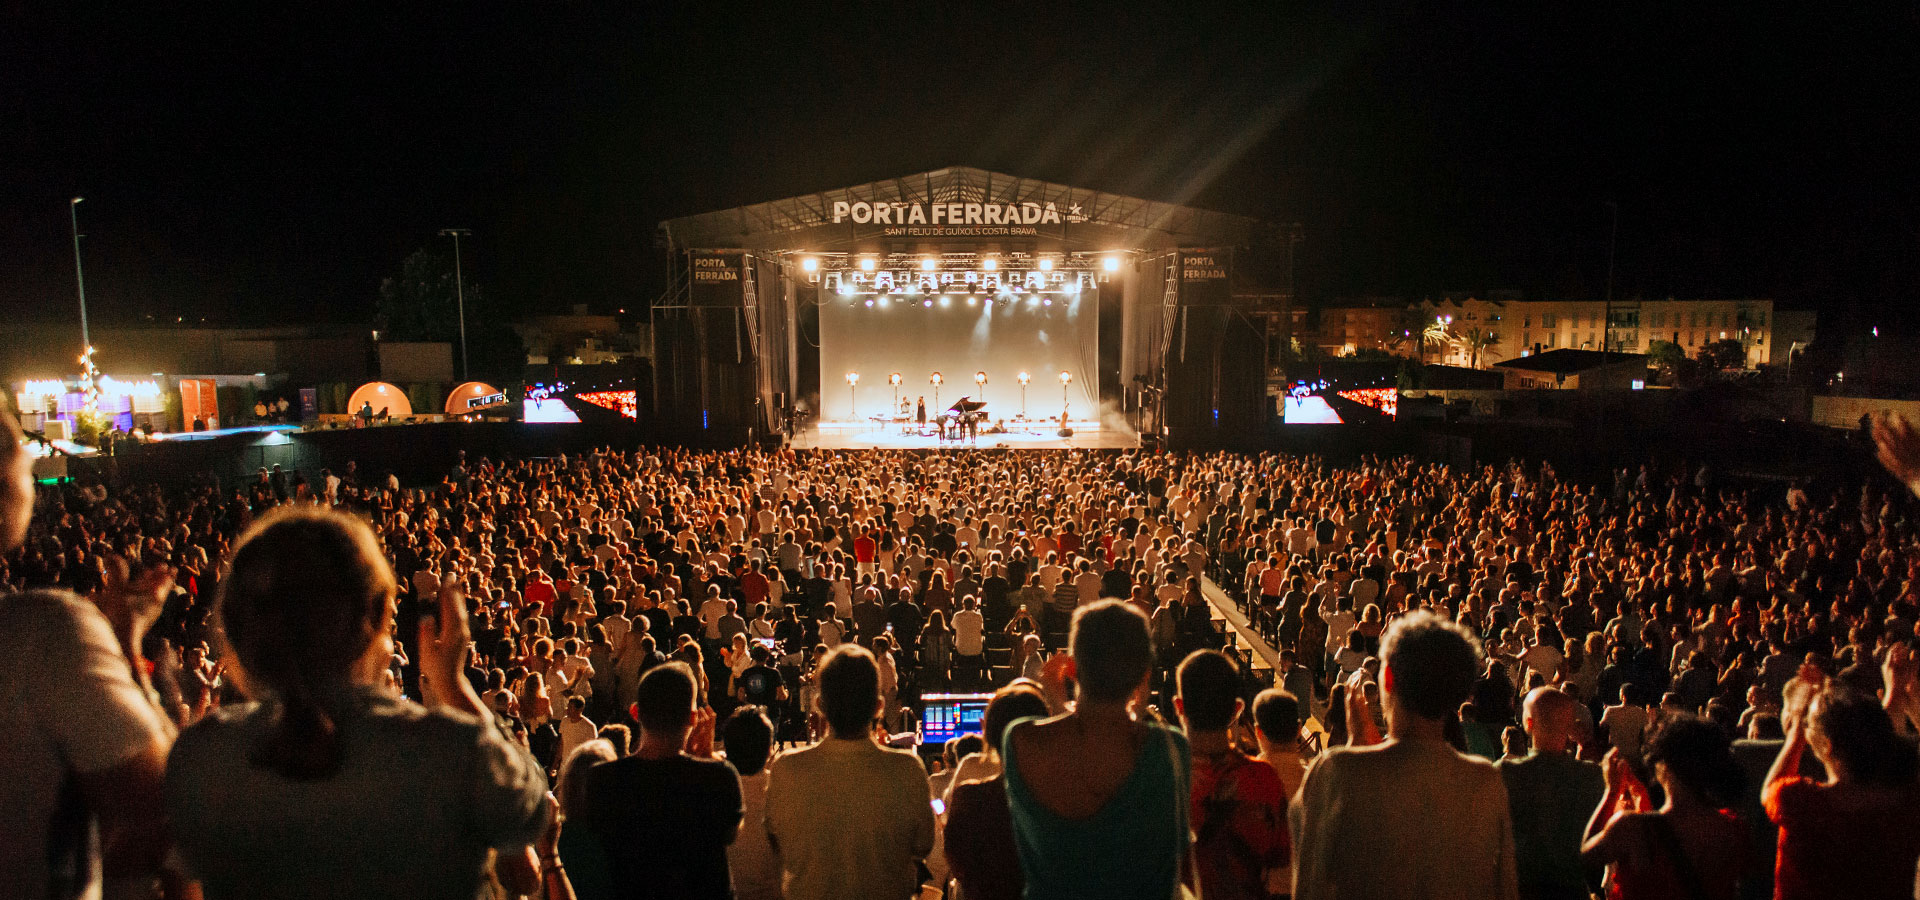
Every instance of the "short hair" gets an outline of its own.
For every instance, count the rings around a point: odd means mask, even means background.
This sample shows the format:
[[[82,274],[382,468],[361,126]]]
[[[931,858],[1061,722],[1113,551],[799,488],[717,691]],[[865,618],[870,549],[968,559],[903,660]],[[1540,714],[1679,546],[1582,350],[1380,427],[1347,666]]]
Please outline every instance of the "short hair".
[[[735,709],[722,726],[721,735],[728,760],[739,775],[745,777],[757,774],[765,767],[771,754],[773,741],[773,727],[761,707],[748,705]]]
[[[1073,616],[1069,638],[1070,654],[1075,664],[1079,693],[1085,699],[1109,702],[1125,701],[1146,679],[1152,664],[1152,645],[1148,620],[1135,606],[1123,600],[1102,600],[1079,609]]]
[[[831,651],[820,665],[818,672],[818,701],[821,711],[832,731],[839,735],[849,737],[860,735],[873,721],[880,702],[878,666],[873,654],[855,644],[843,644]]]
[[[1410,712],[1430,720],[1443,720],[1471,696],[1481,658],[1480,642],[1463,626],[1425,611],[1418,611],[1397,619],[1387,630],[1381,642],[1381,657],[1393,680],[1395,698]]]
[[[1012,723],[1025,718],[1044,718],[1051,713],[1043,694],[1029,683],[1017,682],[1000,689],[989,702],[983,717],[983,736],[988,746],[996,753],[1000,751],[1005,733]]]
[[[1219,731],[1229,727],[1237,714],[1239,675],[1237,666],[1224,654],[1214,650],[1196,650],[1179,665],[1176,675],[1181,715],[1192,730]]]
[[[575,710],[584,710],[586,705],[585,699],[578,695],[570,695],[567,699],[567,707],[570,711]]]
[[[1734,806],[1743,794],[1744,777],[1731,752],[1731,740],[1720,727],[1704,719],[1683,713],[1670,719],[1648,738],[1644,751],[1648,765],[1665,765],[1669,773],[1680,782],[1719,806]]]
[[[1254,723],[1259,732],[1274,742],[1297,741],[1300,725],[1298,698],[1289,692],[1278,688],[1270,688],[1262,691],[1255,698],[1252,709]]]
[[[1912,743],[1898,734],[1889,715],[1874,695],[1839,685],[1830,685],[1816,697],[1811,710],[1811,723],[1826,740],[1830,756],[1863,782],[1886,787],[1912,786],[1920,777],[1920,760]]]
[[[631,731],[625,724],[614,723],[601,726],[597,733],[598,738],[607,741],[613,746],[617,757],[624,757],[631,747]]]
[[[697,687],[697,682],[691,668],[683,662],[677,661],[651,667],[641,678],[637,687],[636,718],[644,732],[669,732],[686,727],[692,718]]]

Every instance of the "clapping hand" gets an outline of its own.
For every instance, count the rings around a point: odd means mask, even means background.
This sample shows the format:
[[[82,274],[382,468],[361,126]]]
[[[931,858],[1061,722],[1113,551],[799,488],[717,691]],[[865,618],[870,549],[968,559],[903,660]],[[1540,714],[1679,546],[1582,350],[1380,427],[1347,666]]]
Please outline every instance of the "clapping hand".
[[[1879,461],[1896,478],[1910,486],[1920,480],[1920,434],[1903,415],[1886,414],[1874,419],[1871,430]]]
[[[1365,668],[1359,668],[1348,678],[1345,698],[1349,744],[1355,746],[1366,746],[1380,743],[1383,739],[1373,716],[1370,704],[1365,693],[1365,687],[1367,674]]]
[[[485,716],[487,711],[466,679],[465,667],[471,639],[464,591],[456,582],[449,582],[440,588],[436,613],[421,615],[419,626],[419,667],[423,693],[431,705],[447,707],[478,716]]]
[[[140,657],[140,646],[147,632],[158,618],[173,587],[173,569],[164,566],[142,569],[136,574],[125,558],[115,555],[103,559],[104,587],[91,598],[109,623],[127,659],[137,661]]]

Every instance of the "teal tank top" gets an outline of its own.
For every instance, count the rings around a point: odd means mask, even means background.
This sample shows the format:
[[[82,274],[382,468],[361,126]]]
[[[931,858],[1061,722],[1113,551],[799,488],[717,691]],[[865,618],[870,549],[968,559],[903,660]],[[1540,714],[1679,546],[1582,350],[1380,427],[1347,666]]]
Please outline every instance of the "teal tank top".
[[[1183,732],[1148,722],[1148,730],[1138,749],[1132,772],[1100,810],[1085,819],[1068,819],[1052,813],[1036,799],[1021,776],[1010,727],[1003,741],[1004,774],[1016,844],[1026,883],[1027,900],[1132,900],[1168,900],[1175,895],[1180,863],[1189,843],[1190,748]]]

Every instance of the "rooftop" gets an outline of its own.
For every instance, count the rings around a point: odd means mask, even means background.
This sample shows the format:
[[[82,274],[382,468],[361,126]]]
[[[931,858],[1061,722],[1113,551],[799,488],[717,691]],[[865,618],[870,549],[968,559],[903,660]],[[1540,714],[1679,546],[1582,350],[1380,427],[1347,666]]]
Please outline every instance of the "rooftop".
[[[1562,348],[1528,356],[1519,357],[1493,364],[1496,368],[1542,372],[1556,374],[1572,374],[1599,368],[1605,365],[1616,365],[1632,361],[1645,365],[1647,357],[1643,354]]]

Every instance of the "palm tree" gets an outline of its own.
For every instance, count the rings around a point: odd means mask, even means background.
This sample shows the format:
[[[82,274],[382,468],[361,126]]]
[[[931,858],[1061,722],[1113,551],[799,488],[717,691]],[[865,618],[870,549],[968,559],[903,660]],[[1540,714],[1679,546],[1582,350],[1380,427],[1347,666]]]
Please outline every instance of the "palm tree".
[[[1425,363],[1429,347],[1442,346],[1453,342],[1454,338],[1450,331],[1451,317],[1438,318],[1423,329],[1420,339],[1421,361]]]
[[[1485,329],[1475,326],[1454,339],[1455,344],[1469,355],[1471,367],[1478,369],[1481,351],[1496,348],[1502,338],[1498,332]]]

